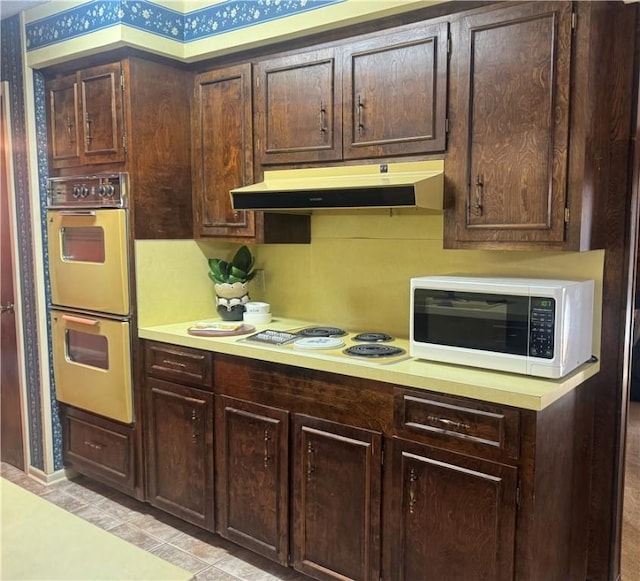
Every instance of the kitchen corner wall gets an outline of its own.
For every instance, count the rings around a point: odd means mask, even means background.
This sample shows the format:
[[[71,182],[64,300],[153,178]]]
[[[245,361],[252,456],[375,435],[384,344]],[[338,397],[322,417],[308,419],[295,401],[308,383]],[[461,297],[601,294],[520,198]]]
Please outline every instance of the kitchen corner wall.
[[[275,319],[279,316],[341,326],[349,330],[378,330],[407,338],[409,329],[409,278],[418,276],[459,273],[522,276],[596,281],[596,302],[593,353],[599,356],[604,252],[536,252],[443,250],[443,214],[404,209],[391,211],[385,210],[318,212],[312,216],[312,242],[308,245],[276,245],[250,246],[256,256],[256,266],[265,272],[265,292],[250,284],[251,298],[270,302]],[[216,317],[212,284],[207,275],[207,257],[230,258],[238,245],[189,241],[137,241],[136,246],[139,314],[139,324],[145,326]]]

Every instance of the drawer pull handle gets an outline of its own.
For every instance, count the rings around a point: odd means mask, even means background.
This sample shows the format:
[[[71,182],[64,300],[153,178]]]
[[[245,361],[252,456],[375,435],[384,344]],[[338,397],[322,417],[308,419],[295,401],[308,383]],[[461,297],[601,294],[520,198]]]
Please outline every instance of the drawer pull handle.
[[[163,364],[170,366],[178,367],[182,368],[186,368],[188,366],[184,363],[172,360],[164,359]]]
[[[444,418],[436,417],[438,416],[429,415],[427,419],[432,422],[436,422],[446,425],[444,426],[449,426],[458,428],[466,430],[470,430],[470,425],[466,423],[460,422],[455,421]]]
[[[313,465],[313,456],[314,450],[310,441],[307,446],[307,482],[311,482],[314,470]]]
[[[264,432],[264,467],[267,468],[269,464],[270,458],[271,460],[269,453],[269,446],[270,438],[269,433],[266,429]]]
[[[414,468],[410,468],[409,477],[409,513],[414,515],[415,511],[415,506],[417,501],[416,494],[416,486],[417,476],[416,472]]]
[[[103,445],[92,441],[87,440],[83,443],[87,446],[93,449],[100,450],[104,447]]]

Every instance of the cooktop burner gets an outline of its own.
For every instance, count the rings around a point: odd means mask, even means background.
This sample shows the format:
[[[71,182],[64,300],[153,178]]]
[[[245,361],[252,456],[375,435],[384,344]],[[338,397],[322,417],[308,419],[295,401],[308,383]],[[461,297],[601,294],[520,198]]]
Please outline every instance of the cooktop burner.
[[[407,352],[403,349],[387,345],[374,344],[364,343],[349,347],[343,350],[344,354],[352,356],[370,358],[381,358],[402,355]]]
[[[297,331],[297,334],[304,337],[336,337],[343,336],[347,334],[345,330],[335,327],[330,327],[318,326],[316,327],[310,327]]]
[[[296,339],[293,343],[294,347],[304,349],[333,349],[341,347],[345,345],[344,341],[342,339],[335,337],[302,337],[304,338]]]
[[[385,333],[375,332],[367,332],[356,335],[351,339],[354,341],[378,343],[391,341],[395,338]]]

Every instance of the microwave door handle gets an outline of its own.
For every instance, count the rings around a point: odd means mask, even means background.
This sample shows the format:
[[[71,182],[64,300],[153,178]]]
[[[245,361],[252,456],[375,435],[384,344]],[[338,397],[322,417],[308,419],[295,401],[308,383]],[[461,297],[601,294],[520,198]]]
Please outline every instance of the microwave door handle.
[[[91,326],[97,326],[100,324],[100,320],[81,317],[72,315],[62,314],[62,319],[68,322],[81,324]]]

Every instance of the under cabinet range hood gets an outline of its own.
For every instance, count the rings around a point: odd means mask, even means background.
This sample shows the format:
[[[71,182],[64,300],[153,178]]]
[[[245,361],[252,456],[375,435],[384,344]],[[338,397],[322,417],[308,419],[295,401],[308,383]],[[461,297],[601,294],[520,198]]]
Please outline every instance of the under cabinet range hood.
[[[264,171],[264,182],[231,190],[230,194],[234,210],[289,211],[299,211],[321,209],[420,207],[435,210],[443,210],[444,160],[431,160],[430,161],[408,162],[288,170]]]

